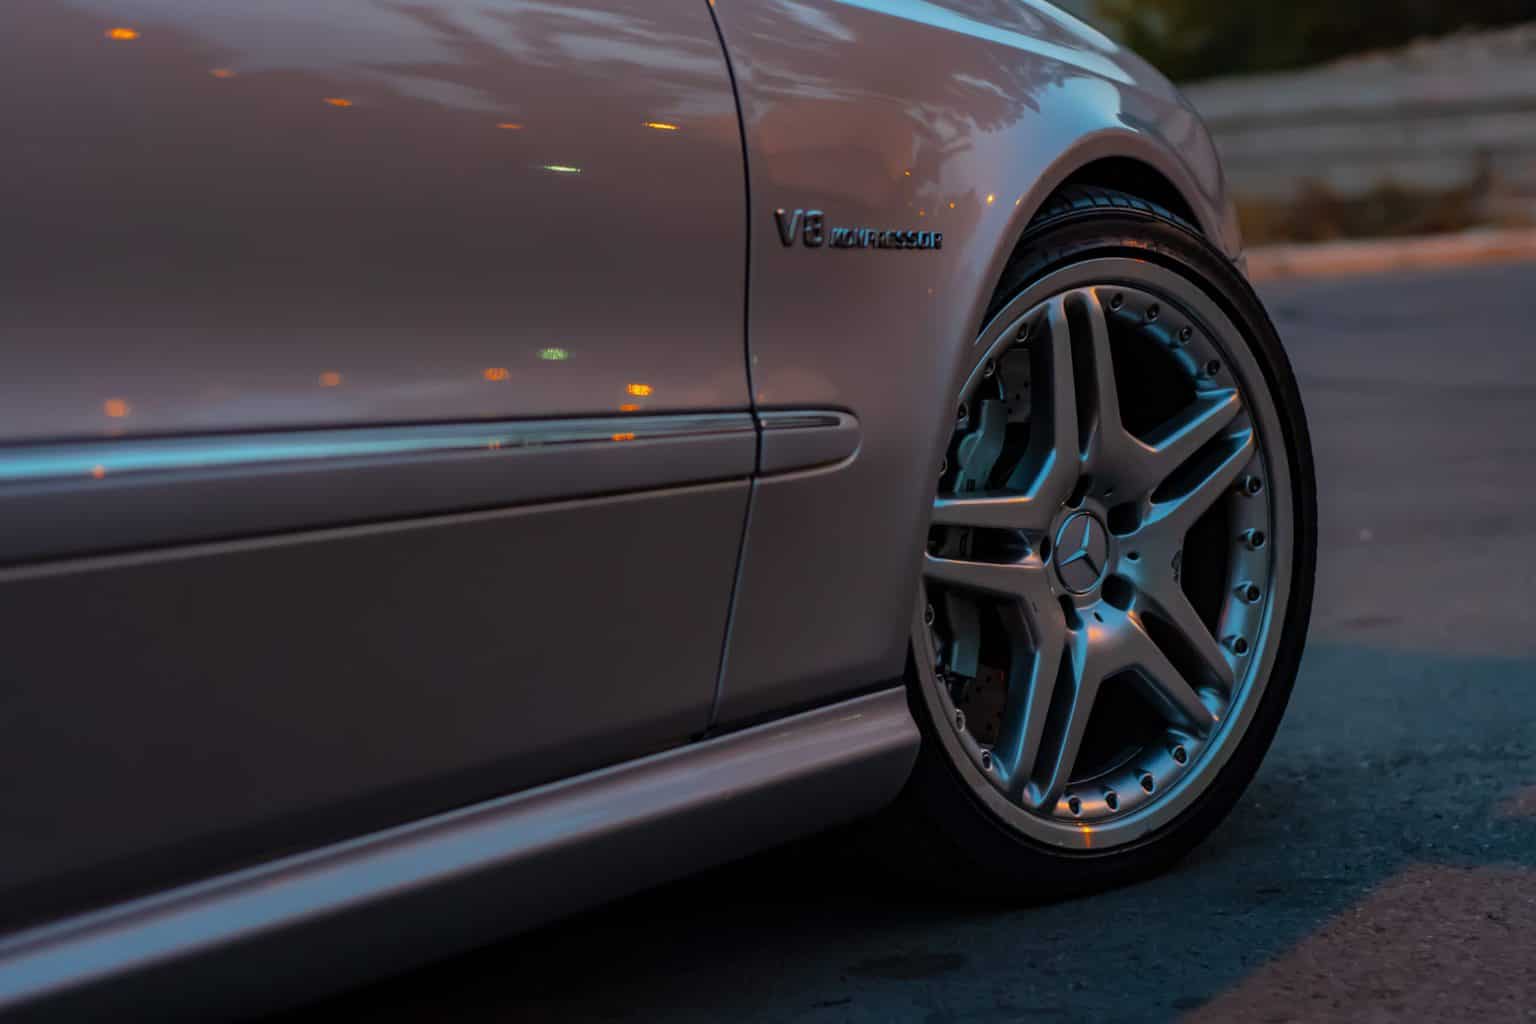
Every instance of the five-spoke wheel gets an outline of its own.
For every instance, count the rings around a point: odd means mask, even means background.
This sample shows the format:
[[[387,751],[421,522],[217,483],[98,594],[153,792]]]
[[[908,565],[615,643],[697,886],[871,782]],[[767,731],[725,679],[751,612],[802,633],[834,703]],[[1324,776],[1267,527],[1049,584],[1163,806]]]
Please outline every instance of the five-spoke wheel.
[[[977,344],[975,368],[963,389],[935,500],[913,648],[948,730],[948,742],[975,781],[1028,834],[1063,847],[1104,848],[1154,829],[1197,791],[1263,691],[1263,665],[1275,652],[1271,612],[1285,596],[1290,523],[1287,472],[1266,455],[1280,428],[1261,373],[1226,314],[1196,287],[1158,266],[1108,259],[1050,277],[1002,308]]]

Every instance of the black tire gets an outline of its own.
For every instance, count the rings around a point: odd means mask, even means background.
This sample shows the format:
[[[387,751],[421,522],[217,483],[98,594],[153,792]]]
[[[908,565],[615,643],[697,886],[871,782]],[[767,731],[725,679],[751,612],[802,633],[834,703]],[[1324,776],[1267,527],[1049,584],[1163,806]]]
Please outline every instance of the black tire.
[[[1069,188],[1054,196],[1025,234],[997,290],[988,319],[1029,284],[1058,269],[1089,257],[1118,256],[1153,261],[1197,284],[1234,321],[1259,364],[1279,413],[1293,487],[1295,535],[1291,600],[1284,617],[1278,657],[1258,709],[1227,763],[1186,811],[1156,832],[1105,853],[1050,848],[1010,827],[976,797],[939,741],[911,659],[908,668],[909,702],[923,734],[922,748],[908,786],[883,820],[881,847],[896,854],[898,872],[975,891],[978,880],[994,898],[999,892],[1021,901],[1053,900],[1130,883],[1167,869],[1210,835],[1235,806],[1271,745],[1288,703],[1305,645],[1314,583],[1316,550],[1316,488],[1308,429],[1292,369],[1268,315],[1245,277],[1191,225],[1156,204],[1102,188]]]

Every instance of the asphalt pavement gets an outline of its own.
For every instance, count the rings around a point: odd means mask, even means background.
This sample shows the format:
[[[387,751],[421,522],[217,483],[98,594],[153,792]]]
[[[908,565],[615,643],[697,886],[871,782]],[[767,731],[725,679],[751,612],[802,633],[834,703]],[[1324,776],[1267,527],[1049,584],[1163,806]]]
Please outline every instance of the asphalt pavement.
[[[395,1021],[941,1022],[1046,1021],[1536,1020],[1536,505],[1536,265],[1268,285],[1265,293],[1293,356],[1311,417],[1321,482],[1322,550],[1312,637],[1288,718],[1260,775],[1228,822],[1178,870],[1153,882],[1087,899],[1019,910],[980,892],[974,902],[938,901],[868,877],[835,834],[760,856],[307,1009],[300,1019]]]

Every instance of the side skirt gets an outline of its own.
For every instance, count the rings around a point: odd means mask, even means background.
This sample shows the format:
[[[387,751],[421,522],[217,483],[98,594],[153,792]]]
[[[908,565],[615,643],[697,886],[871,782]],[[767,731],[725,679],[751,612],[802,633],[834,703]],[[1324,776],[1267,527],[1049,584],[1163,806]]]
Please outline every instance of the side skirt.
[[[877,809],[895,796],[910,772],[920,741],[901,688],[856,699],[15,935],[0,942],[0,1013],[83,1019],[125,1009],[145,1019],[270,1011],[402,970]]]

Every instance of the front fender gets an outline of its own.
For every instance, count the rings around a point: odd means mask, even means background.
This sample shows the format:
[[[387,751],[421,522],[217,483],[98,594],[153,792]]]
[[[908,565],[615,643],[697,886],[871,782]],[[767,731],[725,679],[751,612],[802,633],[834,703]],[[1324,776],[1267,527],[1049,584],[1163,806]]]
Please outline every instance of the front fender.
[[[829,698],[901,675],[919,558],[954,391],[991,295],[1019,238],[1042,202],[1079,168],[1109,157],[1138,160],[1170,181],[1217,244],[1235,258],[1239,249],[1215,152],[1196,114],[1165,79],[1111,41],[1039,0],[715,0],[715,10],[736,78],[748,156],[751,228],[748,339],[753,404],[759,409],[829,408],[851,411],[863,426],[863,447],[843,468],[765,481],[758,485],[717,717],[724,726]],[[794,211],[822,211],[825,227],[942,234],[942,248],[832,247],[795,229]]]

